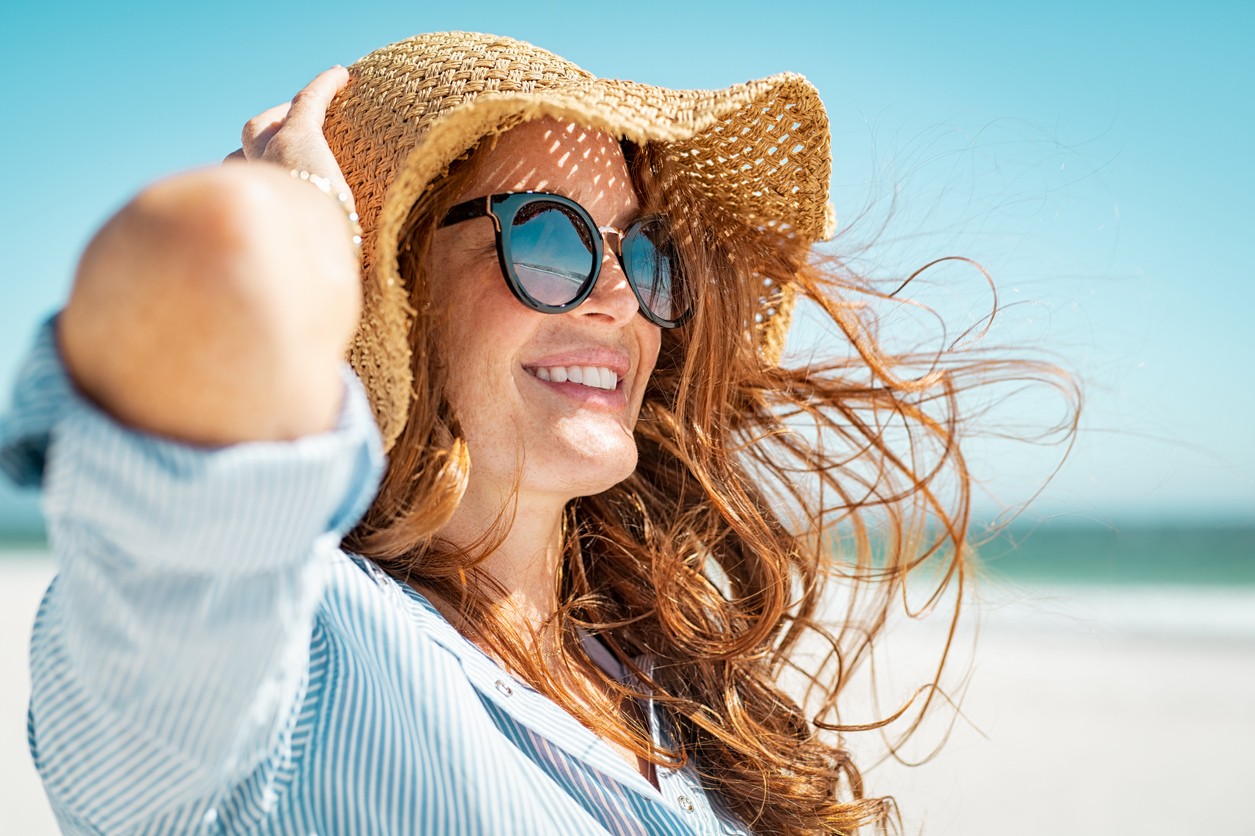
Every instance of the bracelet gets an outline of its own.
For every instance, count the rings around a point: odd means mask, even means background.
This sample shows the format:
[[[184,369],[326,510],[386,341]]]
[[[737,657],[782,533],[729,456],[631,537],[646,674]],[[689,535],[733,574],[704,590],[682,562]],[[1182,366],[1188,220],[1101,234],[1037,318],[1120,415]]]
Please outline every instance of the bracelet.
[[[359,222],[359,215],[350,208],[349,202],[350,196],[346,193],[333,193],[331,185],[331,181],[327,178],[316,175],[304,170],[293,169],[290,173],[293,178],[306,181],[313,185],[325,194],[333,198],[339,207],[344,211],[351,228],[353,244],[360,250],[362,239],[362,228]]]

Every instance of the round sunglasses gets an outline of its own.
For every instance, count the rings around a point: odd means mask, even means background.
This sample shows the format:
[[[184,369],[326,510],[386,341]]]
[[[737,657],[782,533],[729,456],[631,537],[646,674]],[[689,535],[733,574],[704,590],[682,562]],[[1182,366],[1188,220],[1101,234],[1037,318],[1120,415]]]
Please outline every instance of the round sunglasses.
[[[504,277],[514,296],[524,305],[541,313],[567,313],[586,300],[595,286],[604,256],[604,234],[615,235],[614,250],[639,304],[640,313],[651,322],[666,329],[682,326],[691,311],[680,276],[667,218],[661,215],[644,216],[622,231],[612,227],[598,227],[585,209],[573,200],[560,195],[531,191],[495,194],[466,201],[451,208],[439,226],[443,227],[486,216],[493,219],[497,252]]]

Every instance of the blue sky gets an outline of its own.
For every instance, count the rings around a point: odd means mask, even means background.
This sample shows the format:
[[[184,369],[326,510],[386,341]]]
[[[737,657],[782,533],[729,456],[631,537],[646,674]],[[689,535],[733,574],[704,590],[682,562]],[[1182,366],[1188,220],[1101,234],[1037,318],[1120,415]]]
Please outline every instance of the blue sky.
[[[1150,3],[638,3],[619,5],[542,0],[531,3],[186,4],[10,4],[1,15],[0,52],[6,117],[0,147],[8,163],[0,219],[0,384],[6,392],[31,331],[65,298],[76,257],[95,227],[145,183],[174,171],[215,163],[235,147],[245,119],[287,98],[316,72],[417,32],[463,28],[511,35],[553,50],[597,74],[681,87],[717,87],[786,70],[804,73],[818,86],[832,119],[835,157],[833,198],[839,217],[852,222],[841,247],[871,240],[880,220],[890,221],[866,265],[890,275],[942,255],[971,255],[992,271],[1008,307],[998,335],[1035,341],[1077,372],[1087,396],[1083,430],[1072,456],[1037,503],[1036,512],[1116,519],[1255,517],[1255,441],[1249,428],[1255,404],[1248,372],[1255,354],[1250,236],[1255,165],[1250,154],[1255,66],[1249,51],[1255,4],[1198,4],[1188,9]],[[1035,490],[1058,451],[1016,451],[995,443],[974,448],[985,494],[1013,504]],[[0,528],[25,506],[0,491]],[[1023,415],[1051,409],[1045,399],[1018,404]],[[970,287],[970,278],[954,273],[955,287]]]

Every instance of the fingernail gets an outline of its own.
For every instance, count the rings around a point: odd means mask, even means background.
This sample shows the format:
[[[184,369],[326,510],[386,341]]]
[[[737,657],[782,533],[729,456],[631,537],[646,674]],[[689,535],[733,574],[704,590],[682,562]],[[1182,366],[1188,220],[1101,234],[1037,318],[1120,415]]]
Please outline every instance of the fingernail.
[[[342,68],[342,65],[336,64],[337,65],[333,65],[332,69],[335,69]]]

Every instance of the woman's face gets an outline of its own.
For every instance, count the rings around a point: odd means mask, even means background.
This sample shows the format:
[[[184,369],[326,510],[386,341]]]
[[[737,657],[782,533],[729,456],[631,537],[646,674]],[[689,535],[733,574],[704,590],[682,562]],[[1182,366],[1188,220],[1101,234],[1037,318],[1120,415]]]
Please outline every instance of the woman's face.
[[[637,458],[633,429],[660,344],[660,329],[638,314],[638,302],[611,247],[607,245],[597,284],[587,300],[570,312],[542,315],[516,301],[500,272],[492,219],[480,218],[439,229],[435,235],[429,280],[448,308],[445,347],[449,366],[447,392],[471,454],[470,493],[481,490],[547,494],[560,501],[601,492],[632,474]],[[638,202],[618,142],[605,134],[550,119],[524,123],[503,134],[458,202],[491,194],[532,190],[561,194],[580,203],[599,226],[627,227],[639,214]],[[613,389],[597,388],[568,380],[571,367],[607,370],[617,378]]]

